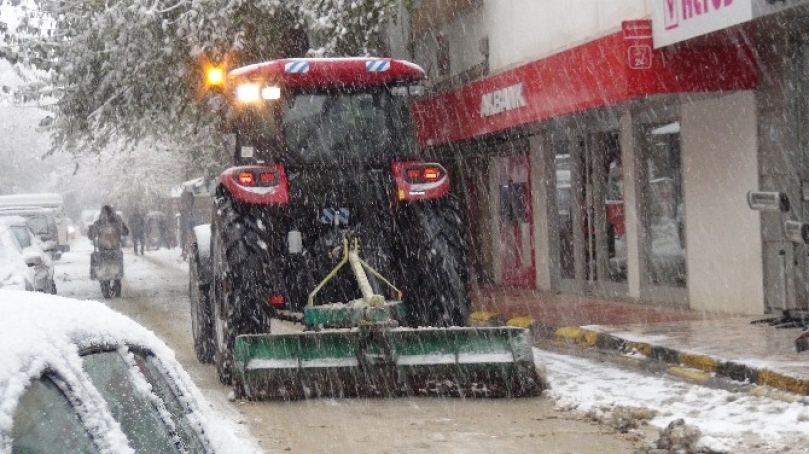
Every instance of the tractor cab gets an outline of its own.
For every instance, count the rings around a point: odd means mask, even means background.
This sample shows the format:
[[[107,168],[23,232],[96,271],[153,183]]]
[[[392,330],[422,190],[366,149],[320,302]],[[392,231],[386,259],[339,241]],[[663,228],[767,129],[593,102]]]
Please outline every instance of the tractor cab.
[[[418,150],[410,110],[411,96],[421,92],[420,82],[424,77],[423,71],[415,65],[391,59],[349,58],[320,61],[316,59],[281,60],[250,66],[231,72],[226,80],[233,111],[226,143],[233,148],[236,166],[279,162],[291,167],[301,166],[388,165],[394,160],[416,158]]]

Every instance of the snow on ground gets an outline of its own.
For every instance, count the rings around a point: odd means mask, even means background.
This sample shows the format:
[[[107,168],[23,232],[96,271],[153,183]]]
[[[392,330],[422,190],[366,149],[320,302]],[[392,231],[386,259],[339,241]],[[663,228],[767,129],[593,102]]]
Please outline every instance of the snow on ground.
[[[713,452],[733,453],[754,452],[776,452],[809,453],[809,408],[806,401],[790,403],[765,397],[724,391],[627,370],[581,358],[568,356],[535,349],[535,360],[547,369],[551,385],[549,396],[556,400],[558,408],[589,412],[608,412],[619,406],[648,408],[657,412],[649,424],[662,429],[675,419],[684,419],[687,424],[696,426],[703,432],[699,443]]]

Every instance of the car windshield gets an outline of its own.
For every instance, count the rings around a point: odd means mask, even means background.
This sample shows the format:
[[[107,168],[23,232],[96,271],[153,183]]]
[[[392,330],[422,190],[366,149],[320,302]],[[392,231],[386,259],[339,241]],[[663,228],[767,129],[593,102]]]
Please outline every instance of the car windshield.
[[[113,416],[120,424],[122,429],[136,452],[163,453],[172,454],[180,452],[175,443],[175,439],[162,419],[158,410],[143,391],[143,387],[138,386],[126,361],[116,350],[86,355],[83,359],[83,365],[92,382],[106,401]]]
[[[200,453],[207,452],[206,445],[200,437],[198,430],[189,418],[190,410],[177,394],[177,390],[173,388],[154,357],[136,353],[135,361],[140,371],[152,387],[152,391],[164,402],[173,419],[177,425],[176,430],[189,452]]]
[[[44,453],[52,452],[55,446],[60,447],[61,452],[80,453],[94,453],[98,452],[77,413],[72,407],[66,396],[50,378],[45,376],[33,382],[22,396],[14,412],[12,430],[12,454]]]

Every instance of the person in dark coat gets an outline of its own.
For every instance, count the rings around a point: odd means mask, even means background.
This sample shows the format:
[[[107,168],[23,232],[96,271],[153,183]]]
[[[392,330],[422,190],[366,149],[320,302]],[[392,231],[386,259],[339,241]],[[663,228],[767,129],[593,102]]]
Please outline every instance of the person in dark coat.
[[[88,236],[97,248],[102,249],[120,249],[121,245],[121,239],[129,234],[129,229],[123,220],[118,216],[110,205],[103,205],[98,218],[88,229]]]
[[[129,225],[132,237],[133,246],[135,254],[138,255],[138,250],[140,247],[140,255],[144,254],[146,231],[146,225],[145,218],[139,207],[134,207],[129,217]]]

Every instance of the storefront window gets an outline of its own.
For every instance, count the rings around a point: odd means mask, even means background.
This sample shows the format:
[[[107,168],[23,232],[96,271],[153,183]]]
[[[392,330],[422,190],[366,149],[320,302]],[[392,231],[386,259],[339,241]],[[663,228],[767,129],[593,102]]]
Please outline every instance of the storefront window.
[[[600,245],[597,250],[606,255],[607,261],[603,266],[602,279],[614,282],[626,282],[627,254],[624,213],[623,168],[619,137],[615,130],[594,136],[594,152],[600,155],[593,157],[593,161],[602,168],[593,170],[593,180],[599,180],[603,190],[594,193],[594,198],[600,200],[603,196],[603,203],[594,201],[594,209],[596,225],[601,225],[603,238],[606,245]],[[603,205],[603,214],[600,213],[600,205]]]
[[[571,187],[572,180],[571,175],[571,161],[570,154],[565,150],[556,155],[554,163],[555,171],[556,204],[558,216],[559,250],[559,261],[560,277],[564,279],[572,279],[575,277],[574,256],[573,213]]]
[[[556,145],[557,153],[554,161],[560,278],[580,281],[621,283],[626,281],[626,267],[627,261],[624,219],[623,169],[619,136],[615,130],[589,134],[581,139],[567,142],[559,141]]]
[[[644,206],[643,214],[648,271],[647,275],[653,285],[675,287],[685,287],[687,282],[686,261],[686,245],[684,231],[684,213],[681,171],[680,128],[679,121],[666,124],[645,126],[642,133],[644,145],[642,163],[644,167],[643,196]]]

